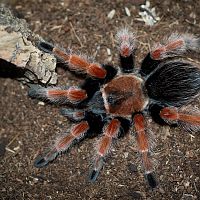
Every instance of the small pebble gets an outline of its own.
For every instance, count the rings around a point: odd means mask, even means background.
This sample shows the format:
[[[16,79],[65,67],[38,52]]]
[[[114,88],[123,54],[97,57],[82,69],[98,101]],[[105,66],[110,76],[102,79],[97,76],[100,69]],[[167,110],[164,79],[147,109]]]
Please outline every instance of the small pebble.
[[[131,173],[135,173],[138,172],[137,166],[132,163],[131,162],[128,166],[128,168]]]
[[[38,105],[40,105],[44,106],[46,104],[44,102],[40,101],[39,100]]]
[[[185,182],[184,185],[185,187],[189,187],[190,183],[189,181]]]
[[[12,150],[16,151],[20,149],[20,147],[18,146],[16,147]]]
[[[126,15],[130,17],[131,15],[130,10],[126,7],[125,6],[125,11]]]
[[[114,17],[116,11],[114,9],[110,11],[107,16],[110,20],[111,19]]]
[[[142,199],[143,197],[140,192],[132,191],[134,192],[130,192],[132,193],[130,194],[133,199]]]
[[[128,154],[130,153],[126,152],[124,154],[124,158],[128,158]]]
[[[107,49],[107,52],[108,56],[111,56],[111,51],[108,47]]]

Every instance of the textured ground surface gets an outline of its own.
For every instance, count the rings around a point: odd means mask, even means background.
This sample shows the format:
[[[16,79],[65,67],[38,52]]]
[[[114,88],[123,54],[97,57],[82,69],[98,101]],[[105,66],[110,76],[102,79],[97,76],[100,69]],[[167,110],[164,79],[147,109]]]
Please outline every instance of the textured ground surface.
[[[59,108],[51,105],[44,105],[27,97],[27,88],[14,80],[0,78],[0,195],[0,199],[65,199],[73,200],[78,199],[107,200],[121,199],[125,200],[142,199],[186,199],[190,200],[200,198],[200,138],[199,134],[190,134],[177,128],[160,127],[152,122],[150,126],[156,138],[155,158],[157,159],[157,177],[159,181],[159,187],[152,192],[144,181],[142,172],[137,163],[136,145],[129,135],[118,141],[112,154],[100,175],[98,181],[94,184],[89,183],[87,179],[89,166],[95,152],[93,147],[96,140],[86,140],[72,149],[67,155],[61,156],[46,168],[38,169],[33,167],[34,159],[40,149],[47,146],[55,138],[56,134],[68,129],[71,123],[58,114]],[[114,40],[114,35],[118,27],[126,25],[130,26],[132,30],[137,31],[139,43],[136,57],[139,63],[153,41],[157,41],[170,32],[175,30],[200,34],[200,1],[184,0],[165,0],[161,3],[151,2],[161,20],[153,27],[145,26],[138,18],[139,5],[143,0],[92,1],[88,0],[82,1],[63,0],[59,1],[53,0],[16,1],[13,7],[19,16],[25,18],[30,25],[32,30],[39,34],[47,40],[52,41],[64,47],[72,47],[76,50],[95,56],[100,63],[110,61],[117,65],[117,52]],[[59,84],[77,84],[77,78],[59,69]],[[108,13],[115,8],[116,13],[112,19],[107,18]],[[125,7],[129,8],[131,16],[126,16]],[[111,49],[111,56],[108,56],[107,48]]]

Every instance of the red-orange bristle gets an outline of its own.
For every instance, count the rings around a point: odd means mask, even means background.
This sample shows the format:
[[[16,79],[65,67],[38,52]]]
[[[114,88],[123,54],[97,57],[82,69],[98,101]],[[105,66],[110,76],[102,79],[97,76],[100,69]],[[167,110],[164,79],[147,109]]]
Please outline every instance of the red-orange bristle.
[[[200,125],[200,116],[194,116],[185,114],[179,113],[179,120],[181,120],[181,121],[190,123],[194,125]]]
[[[184,42],[183,40],[178,40],[174,41],[170,43],[167,45],[165,46],[167,47],[165,47],[168,52],[169,49],[169,51],[180,47],[183,46]]]
[[[121,55],[124,57],[126,57],[130,55],[130,49],[127,47],[123,47],[121,50]]]
[[[115,133],[119,131],[120,124],[120,121],[116,119],[113,119],[110,124],[106,127],[105,131],[105,135],[112,137],[117,134]]]
[[[161,55],[164,51],[165,53],[165,48],[162,47],[157,49],[151,53],[151,57],[155,60],[159,60],[161,57]]]
[[[80,101],[78,100],[83,100],[87,98],[87,94],[85,90],[77,89],[70,89],[68,93],[68,96],[69,100],[75,101],[77,100]]]
[[[71,131],[73,136],[76,137],[78,137],[84,133],[89,129],[89,126],[87,122],[85,121],[83,121],[73,127],[72,131]]]
[[[112,140],[113,139],[107,136],[104,136],[101,141],[99,145],[98,152],[99,155],[104,156],[107,152],[111,144]]]
[[[62,149],[66,148],[66,146],[70,145],[74,139],[74,136],[70,134],[62,138],[59,142],[56,147],[58,149]]]
[[[53,53],[59,58],[67,62],[69,61],[69,59],[70,55],[65,53],[65,52],[55,47],[54,49],[53,47]]]
[[[107,73],[105,69],[100,66],[96,64],[90,64],[90,65],[87,71],[88,73],[89,74],[94,77],[101,78],[105,78],[106,74]]]
[[[68,94],[68,90],[48,90],[48,96],[58,96],[58,97],[62,96],[66,96],[67,98]]]
[[[144,130],[145,126],[144,128],[144,117],[140,114],[136,114],[134,117],[135,127],[136,131],[139,131]]]
[[[138,145],[139,151],[148,151],[148,138],[145,132],[145,124],[144,117],[140,114],[136,114],[134,117],[134,122],[136,133],[136,137]]]
[[[73,65],[73,66],[78,68],[76,69],[79,69],[86,70],[90,64],[84,59],[77,55],[73,54],[70,56],[69,64]]]
[[[166,107],[167,108],[163,108],[160,112],[160,115],[163,119],[176,120],[180,117],[179,116],[178,112],[174,109]]]
[[[137,141],[139,148],[140,151],[148,151],[148,140],[147,136],[144,131],[140,131],[142,132],[138,132],[136,136]]]

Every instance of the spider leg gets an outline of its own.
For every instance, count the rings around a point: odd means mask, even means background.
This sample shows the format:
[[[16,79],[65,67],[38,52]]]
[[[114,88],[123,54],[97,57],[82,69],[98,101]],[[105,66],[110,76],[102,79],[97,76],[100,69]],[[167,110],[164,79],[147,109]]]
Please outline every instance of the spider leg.
[[[86,91],[77,87],[62,88],[60,87],[51,87],[45,88],[38,85],[31,85],[30,90],[29,88],[28,94],[30,97],[35,98],[42,100],[48,101],[51,103],[64,104],[68,104],[68,103],[72,104],[76,104],[86,99],[87,98],[87,94]]]
[[[184,55],[186,53],[189,51],[193,51],[198,52],[200,51],[200,38],[198,38],[191,34],[184,34],[172,33],[169,37],[164,39],[161,44],[156,45],[146,56],[143,61],[141,65],[140,73],[142,76],[146,76],[150,74],[153,70],[157,68],[160,63],[165,59]]]
[[[130,73],[133,72],[135,63],[134,64],[135,58],[135,51],[134,51],[136,47],[135,36],[134,34],[130,32],[127,28],[125,28],[117,32],[116,37],[116,38],[118,42],[118,47],[120,54],[120,60],[122,72],[126,73]]]
[[[39,48],[45,52],[54,54],[56,57],[64,63],[67,63],[70,70],[80,73],[80,72],[83,73],[90,75],[89,76],[101,79],[103,79],[106,77],[107,71],[99,64],[94,62],[90,62],[88,59],[74,53],[70,52],[66,52],[63,50],[57,47],[56,47],[49,43],[45,42],[40,42],[39,44]]]
[[[98,144],[97,150],[97,154],[95,160],[93,164],[93,168],[90,173],[89,178],[91,182],[97,181],[96,180],[104,163],[106,155],[108,154],[112,145],[113,141],[113,139],[117,138],[121,127],[121,124],[119,120],[117,119],[112,119],[111,121],[107,123],[104,127],[103,135],[99,141]]]
[[[38,155],[35,160],[34,165],[35,167],[40,168],[45,166],[56,158],[58,154],[66,151],[70,148],[73,143],[78,141],[84,137],[89,128],[88,122],[87,121],[83,121],[77,124],[72,127],[70,133],[67,133],[63,136],[58,139],[55,143],[52,148],[51,148],[47,151],[45,151],[42,155]]]
[[[143,164],[143,165],[145,172],[145,176],[147,180],[149,185],[151,188],[155,188],[157,185],[153,170],[153,166],[152,161],[150,157],[150,150],[151,146],[150,145],[148,136],[146,132],[145,131],[145,119],[143,115],[139,113],[137,114],[135,114],[133,118],[135,130],[136,135],[136,139],[138,147],[139,153],[140,153]]]
[[[186,130],[199,131],[200,129],[200,115],[198,114],[188,114],[181,112],[176,108],[174,107],[165,107],[160,111],[160,115],[163,120],[170,124],[176,123],[181,126],[183,126]]]

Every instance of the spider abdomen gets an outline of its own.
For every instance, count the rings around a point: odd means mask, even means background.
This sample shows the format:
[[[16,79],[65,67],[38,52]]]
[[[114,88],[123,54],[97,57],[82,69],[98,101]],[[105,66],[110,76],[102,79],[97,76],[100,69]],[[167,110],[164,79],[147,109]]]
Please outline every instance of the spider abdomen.
[[[104,86],[101,90],[105,106],[107,112],[116,116],[131,116],[133,112],[138,112],[144,109],[148,103],[148,99],[143,90],[143,80],[140,78],[132,74],[128,74],[130,75],[122,75],[115,78]]]
[[[173,106],[178,106],[178,107],[191,101],[193,96],[194,97],[199,94],[200,88],[200,69],[196,67],[189,63],[180,61],[169,61],[160,65],[156,71],[151,74],[145,83],[145,86],[147,90],[148,94],[149,97],[153,99],[168,105]]]

